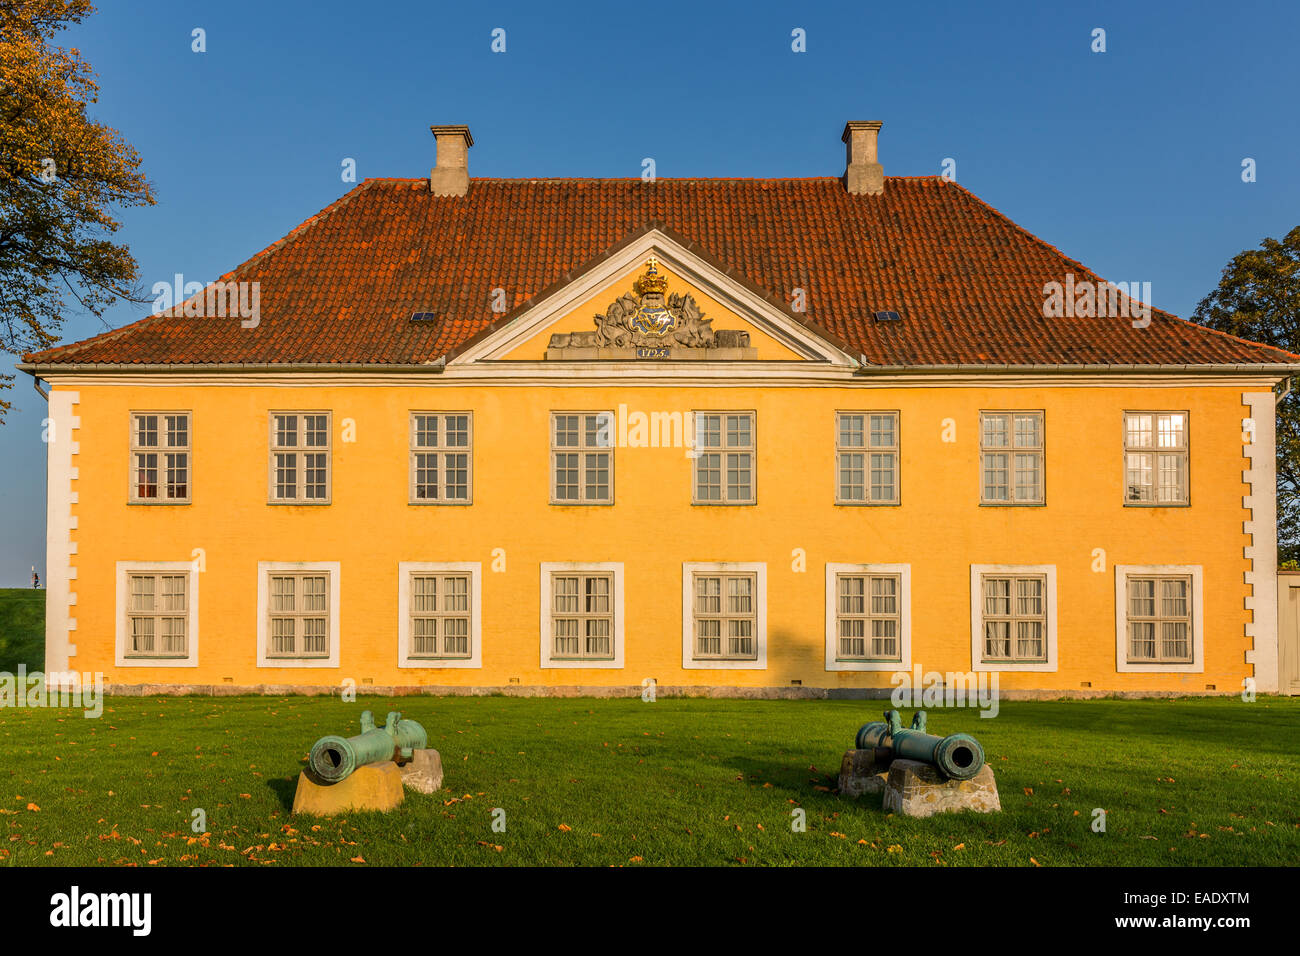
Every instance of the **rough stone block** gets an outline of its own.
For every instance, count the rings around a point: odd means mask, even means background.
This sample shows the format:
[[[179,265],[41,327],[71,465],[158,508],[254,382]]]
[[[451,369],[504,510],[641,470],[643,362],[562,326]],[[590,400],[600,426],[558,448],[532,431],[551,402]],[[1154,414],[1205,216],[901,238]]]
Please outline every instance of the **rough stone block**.
[[[395,763],[389,761],[361,766],[345,779],[335,784],[320,783],[305,771],[300,773],[292,813],[320,816],[331,816],[350,811],[365,810],[387,811],[395,808],[405,800],[401,773]]]
[[[439,751],[432,749],[415,749],[411,760],[400,767],[401,780],[405,786],[423,793],[430,794],[441,788],[443,780],[443,770]]]
[[[986,763],[973,779],[962,781],[947,779],[928,763],[904,759],[896,759],[891,763],[882,802],[883,810],[913,817],[927,817],[937,813],[967,810],[978,812],[997,812],[1002,810],[993,771]]]
[[[854,749],[845,752],[842,761],[838,786],[841,796],[857,797],[866,794],[879,794],[885,789],[888,766],[876,763],[874,750],[870,749],[860,750]]]

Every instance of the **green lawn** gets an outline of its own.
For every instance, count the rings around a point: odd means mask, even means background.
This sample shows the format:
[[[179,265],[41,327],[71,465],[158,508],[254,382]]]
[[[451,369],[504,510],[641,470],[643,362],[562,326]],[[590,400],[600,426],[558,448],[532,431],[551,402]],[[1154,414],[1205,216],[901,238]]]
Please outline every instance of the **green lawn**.
[[[44,616],[46,592],[42,589],[25,588],[0,589],[0,671],[14,673],[19,664],[25,664],[29,672],[43,668],[44,650]]]
[[[389,814],[360,813],[324,820],[289,816],[296,778],[312,742],[325,732],[354,732],[360,711],[369,705],[382,721],[388,699],[353,704],[325,698],[115,698],[97,721],[56,709],[0,709],[0,859],[9,864],[267,865],[753,864],[962,865],[1295,865],[1300,862],[1300,699],[1005,702],[994,720],[966,710],[932,711],[931,730],[972,732],[982,741],[998,779],[1004,810],[996,815],[952,815],[917,821],[882,814],[877,798],[846,799],[834,793],[840,759],[860,723],[878,716],[885,702],[817,701],[530,699],[496,697],[400,699],[404,715],[423,722],[447,769],[444,790],[432,796],[409,792],[403,806]],[[209,835],[200,839],[189,828],[193,809],[205,809]],[[1091,831],[1092,810],[1108,811],[1106,833]],[[806,811],[807,832],[792,832],[792,809]],[[493,807],[506,810],[506,832],[491,830]]]

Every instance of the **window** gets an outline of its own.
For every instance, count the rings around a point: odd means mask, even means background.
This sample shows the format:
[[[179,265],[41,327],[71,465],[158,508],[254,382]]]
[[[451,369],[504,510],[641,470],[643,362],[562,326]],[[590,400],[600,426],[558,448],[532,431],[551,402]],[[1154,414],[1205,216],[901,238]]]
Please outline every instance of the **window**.
[[[900,579],[895,575],[840,574],[837,578],[838,659],[843,660],[899,660],[899,603]]]
[[[1041,576],[984,575],[982,579],[983,595],[984,661],[1042,661],[1046,659],[1046,580]]]
[[[552,465],[552,504],[613,504],[613,415],[609,412],[580,413],[576,412],[556,412],[551,415]]]
[[[481,604],[478,563],[430,563],[402,562],[399,566],[400,581],[399,588],[399,667],[481,667],[479,614]]]
[[[152,667],[197,666],[198,576],[192,562],[117,562],[117,586],[116,665],[121,666],[143,665]]]
[[[1056,569],[1054,565],[1028,566],[971,565],[971,637],[972,671],[1041,671],[1052,672],[1057,670]]]
[[[271,417],[270,501],[284,503],[329,504],[331,492],[330,471],[330,412],[273,412]]]
[[[895,504],[899,503],[898,459],[899,441],[898,412],[839,412],[836,420],[837,448],[837,489],[836,502],[840,504]]]
[[[543,667],[623,667],[623,564],[546,563],[541,566],[542,604],[541,630]]]
[[[410,502],[414,504],[438,503],[453,504],[468,504],[472,502],[471,466],[472,462],[472,417],[470,413],[448,413],[414,412],[411,416]]]
[[[260,562],[258,601],[258,665],[265,667],[305,666],[337,668],[339,655],[339,563],[282,563]]]
[[[683,576],[683,666],[689,668],[709,668],[720,667],[762,669],[766,667],[766,584],[765,565],[734,563],[686,563]]]
[[[756,502],[754,484],[754,412],[697,412],[695,416],[695,475],[693,504],[752,504]]]
[[[129,500],[134,503],[160,503],[183,504],[191,501],[190,475],[191,429],[189,412],[132,412],[130,436],[131,471]]]
[[[1125,505],[1185,505],[1189,503],[1188,461],[1188,415],[1184,412],[1124,412]]]
[[[1039,411],[1018,412],[981,412],[981,504],[1044,504],[1043,454],[1044,442],[1043,412]]]
[[[1202,570],[1200,566],[1116,566],[1116,659],[1118,672],[1203,672],[1202,621]]]

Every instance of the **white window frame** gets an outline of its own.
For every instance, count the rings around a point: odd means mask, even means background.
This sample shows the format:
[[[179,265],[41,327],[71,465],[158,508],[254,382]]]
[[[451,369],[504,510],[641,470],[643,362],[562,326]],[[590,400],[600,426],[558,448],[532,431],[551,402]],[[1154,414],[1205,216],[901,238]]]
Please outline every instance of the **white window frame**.
[[[900,425],[901,415],[898,410],[877,409],[873,410],[837,410],[835,416],[835,505],[891,507],[901,505],[901,444]],[[849,454],[859,454],[863,456],[864,498],[858,499],[844,497],[842,480],[842,458]],[[872,454],[887,454],[893,456],[893,498],[875,498],[872,493],[873,488],[871,458]],[[892,417],[894,443],[889,446],[871,446],[871,418],[883,416]],[[863,444],[859,446],[842,444],[842,419],[852,416],[863,417]]]
[[[1170,409],[1156,410],[1126,409],[1122,414],[1122,433],[1121,438],[1123,503],[1125,507],[1142,508],[1177,508],[1190,506],[1190,413],[1185,410]],[[1152,500],[1130,500],[1129,495],[1129,455],[1150,455],[1152,459]],[[1159,500],[1159,469],[1161,456],[1181,458],[1183,465],[1183,478],[1182,497],[1176,500],[1166,501]],[[1159,417],[1181,415],[1183,419],[1182,447],[1160,449],[1159,444]],[[1152,417],[1153,444],[1149,447],[1129,446],[1129,417],[1143,415]]]
[[[979,415],[979,432],[980,450],[978,479],[979,483],[979,502],[982,507],[1042,507],[1046,505],[1046,414],[1044,409],[981,409]],[[1038,458],[1039,496],[1032,499],[1020,499],[1016,497],[1016,480],[1015,455],[1019,454],[1035,454]],[[1004,499],[986,498],[986,458],[990,455],[1005,455],[1007,459],[1008,498]],[[1016,446],[1015,423],[1016,416],[1038,416],[1039,444],[1034,446]],[[1008,446],[985,446],[985,418],[1005,415],[1008,419]]]
[[[332,482],[334,470],[333,453],[334,448],[332,411],[320,409],[273,409],[268,414],[268,503],[274,505],[320,506],[332,504]],[[303,435],[302,419],[308,415],[315,416],[324,415],[326,419],[326,445],[322,447],[302,444],[284,448],[278,447],[276,437],[276,416],[295,416],[298,420],[298,434]],[[306,453],[322,453],[326,455],[325,476],[325,497],[308,499],[304,495],[306,484],[306,469],[303,457]],[[283,498],[277,496],[276,454],[295,454],[297,498]]]
[[[474,494],[473,452],[474,438],[474,424],[472,411],[452,410],[412,410],[409,416],[409,503],[413,505],[440,505],[457,506],[472,505]],[[417,458],[419,454],[434,455],[438,458],[437,472],[439,480],[436,487],[438,496],[433,498],[422,498],[417,496]],[[446,498],[447,455],[465,454],[466,458],[466,498]],[[467,446],[450,446],[445,444],[447,432],[446,419],[455,416],[465,416],[467,420]],[[429,446],[417,446],[417,416],[438,418],[437,432],[438,444]]]
[[[1058,668],[1057,619],[1057,574],[1055,565],[1018,566],[1008,565],[970,565],[970,578],[971,671],[976,672],[1056,672]],[[1037,662],[984,661],[984,631],[982,579],[983,575],[1040,576],[1045,578],[1045,628],[1046,660]]]
[[[119,667],[197,667],[199,663],[199,571],[194,561],[118,561],[116,565],[115,665]],[[132,574],[187,574],[187,653],[185,657],[162,657],[154,658],[129,655],[127,651],[130,638],[130,629],[128,625],[130,588],[129,580]]]
[[[689,670],[767,670],[767,585],[766,562],[682,562],[682,667]],[[756,657],[751,660],[739,660],[699,659],[695,657],[694,599],[695,595],[694,581],[696,573],[711,574],[753,574],[755,579],[755,633]]]
[[[602,410],[551,410],[548,417],[549,429],[549,472],[548,477],[550,504],[562,506],[612,506],[615,502],[616,417],[614,411]],[[580,442],[585,441],[587,416],[605,416],[608,422],[608,445],[591,445],[559,446],[556,441],[556,419],[561,416],[576,416],[579,420],[578,434]],[[586,481],[586,459],[589,454],[608,454],[608,497],[593,499],[583,497],[588,485]],[[557,478],[556,459],[558,454],[576,454],[578,458],[578,498],[570,499],[557,497]]]
[[[398,667],[415,669],[482,668],[481,635],[481,562],[399,562],[398,629]],[[413,575],[466,575],[469,579],[469,630],[470,652],[468,657],[443,658],[415,657],[411,655],[412,640],[411,629],[411,580]]]
[[[264,561],[257,564],[257,668],[338,668],[340,655],[341,574],[339,562],[274,562]],[[297,659],[269,656],[269,579],[273,573],[314,573],[327,572],[329,654],[325,657]]]
[[[544,669],[623,669],[624,662],[624,564],[620,562],[541,562],[540,567],[540,623],[540,666]],[[556,574],[604,573],[612,575],[611,607],[613,614],[612,636],[613,644],[613,657],[609,660],[582,660],[560,659],[553,656],[552,592],[552,577]]]
[[[1118,673],[1204,673],[1204,630],[1203,567],[1199,565],[1115,565],[1116,669]],[[1192,606],[1191,662],[1157,663],[1130,663],[1128,659],[1128,577],[1133,576],[1187,576],[1191,578],[1190,598]]]
[[[752,409],[697,409],[692,412],[691,505],[728,507],[735,506],[752,506],[757,504],[757,411]],[[727,454],[748,454],[750,459],[749,474],[750,497],[746,498],[731,498],[729,492]],[[701,458],[708,454],[720,455],[720,497],[716,499],[704,499],[700,497],[699,471]],[[746,446],[730,446],[726,444],[728,416],[747,416],[749,420],[750,443]],[[717,416],[720,420],[720,446],[708,447],[701,445],[700,419],[706,416]]]
[[[129,504],[152,505],[186,505],[192,503],[194,471],[193,446],[194,440],[192,411],[180,409],[164,410],[136,409],[129,412],[128,459],[128,500]],[[158,460],[156,468],[159,478],[156,484],[160,494],[156,497],[144,497],[139,495],[137,460],[138,454],[155,454]],[[184,454],[186,462],[186,495],[182,497],[167,497],[165,493],[169,485],[165,478],[167,470],[166,459],[167,454]],[[156,416],[159,420],[158,426],[159,444],[155,446],[138,446],[138,433],[136,419],[140,416]],[[186,444],[173,446],[166,444],[166,420],[168,416],[186,418]]]
[[[911,564],[857,564],[828,562],[825,567],[825,671],[840,671],[894,672],[911,670]],[[838,610],[838,578],[841,574],[870,576],[875,575],[891,575],[899,577],[899,633],[898,638],[900,657],[897,661],[860,661],[839,659]]]

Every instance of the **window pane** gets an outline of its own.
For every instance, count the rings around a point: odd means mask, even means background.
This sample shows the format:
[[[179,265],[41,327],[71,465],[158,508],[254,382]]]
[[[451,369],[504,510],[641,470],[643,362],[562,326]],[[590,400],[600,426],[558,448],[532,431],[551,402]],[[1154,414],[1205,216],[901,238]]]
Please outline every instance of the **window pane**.
[[[982,441],[985,448],[1005,448],[1010,446],[1009,430],[1010,426],[1008,415],[984,415],[983,420],[983,436]]]
[[[860,448],[865,446],[865,416],[858,414],[840,414],[839,419],[839,433],[838,442],[842,447],[853,448]]]
[[[871,446],[878,448],[882,447],[891,448],[896,445],[895,426],[895,417],[891,415],[871,415]]]

